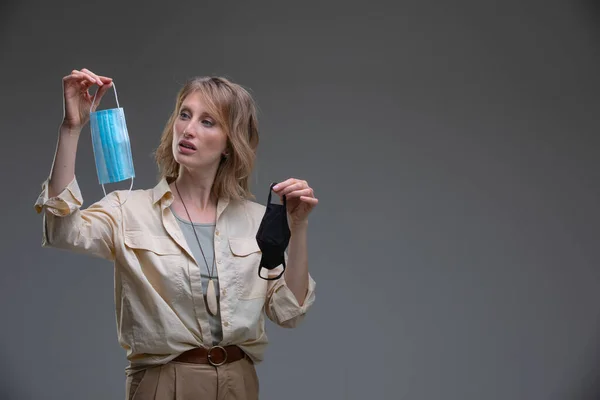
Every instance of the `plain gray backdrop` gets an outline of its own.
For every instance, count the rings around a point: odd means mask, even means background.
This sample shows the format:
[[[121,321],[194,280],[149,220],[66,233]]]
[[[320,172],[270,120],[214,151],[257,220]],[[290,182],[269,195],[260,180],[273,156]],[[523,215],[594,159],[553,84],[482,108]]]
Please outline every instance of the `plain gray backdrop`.
[[[310,270],[317,283],[317,301],[302,325],[293,331],[267,325],[271,343],[264,363],[258,366],[262,399],[558,400],[600,398],[600,160],[598,156],[600,119],[600,7],[597,1],[446,1],[338,2],[159,2],[3,1],[0,11],[2,173],[2,277],[0,281],[0,398],[8,400],[47,399],[124,399],[125,353],[118,345],[114,313],[112,263],[41,247],[42,220],[32,207],[51,168],[62,111],[62,77],[81,67],[113,78],[126,116],[137,174],[134,189],[153,187],[158,176],[152,155],[182,82],[195,75],[224,75],[250,89],[258,104],[261,141],[251,188],[264,205],[270,182],[292,177],[307,179],[321,202],[309,219]],[[96,176],[88,124],[81,135],[76,171],[87,206],[104,195]],[[100,108],[114,107],[114,96],[108,92]],[[129,188],[128,181],[107,188]]]

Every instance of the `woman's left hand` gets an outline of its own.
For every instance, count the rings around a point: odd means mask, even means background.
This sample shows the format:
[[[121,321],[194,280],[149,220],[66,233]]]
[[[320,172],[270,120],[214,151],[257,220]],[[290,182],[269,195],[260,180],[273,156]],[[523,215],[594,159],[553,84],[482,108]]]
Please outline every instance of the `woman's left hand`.
[[[286,196],[287,210],[292,225],[297,224],[301,224],[307,221],[309,214],[318,203],[318,199],[314,197],[314,190],[310,187],[306,181],[293,178],[288,179],[279,183],[273,187],[273,191],[280,196],[280,200],[284,195]]]

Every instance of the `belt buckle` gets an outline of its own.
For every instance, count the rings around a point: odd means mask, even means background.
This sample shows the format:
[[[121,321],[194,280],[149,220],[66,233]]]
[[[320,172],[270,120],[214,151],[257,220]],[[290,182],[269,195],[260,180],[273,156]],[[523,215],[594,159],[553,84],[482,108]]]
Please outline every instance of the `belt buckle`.
[[[210,364],[216,367],[223,365],[227,360],[228,356],[228,354],[225,348],[221,346],[217,345],[216,346],[212,346],[208,351],[207,357]],[[211,357],[211,354],[214,349],[219,349],[223,351],[224,357],[223,361],[219,363],[214,362]]]

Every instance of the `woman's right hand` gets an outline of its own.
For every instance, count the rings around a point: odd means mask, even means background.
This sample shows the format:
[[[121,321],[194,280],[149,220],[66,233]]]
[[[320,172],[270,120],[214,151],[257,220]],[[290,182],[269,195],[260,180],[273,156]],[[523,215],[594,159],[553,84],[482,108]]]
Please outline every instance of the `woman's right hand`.
[[[98,106],[102,98],[106,91],[112,87],[112,79],[107,77],[97,75],[85,68],[80,71],[74,69],[70,75],[63,77],[64,107],[64,111],[63,126],[72,131],[79,131],[88,122],[90,114],[90,108],[92,104],[93,96],[89,92],[89,88],[95,84],[99,86],[94,104],[94,111]]]

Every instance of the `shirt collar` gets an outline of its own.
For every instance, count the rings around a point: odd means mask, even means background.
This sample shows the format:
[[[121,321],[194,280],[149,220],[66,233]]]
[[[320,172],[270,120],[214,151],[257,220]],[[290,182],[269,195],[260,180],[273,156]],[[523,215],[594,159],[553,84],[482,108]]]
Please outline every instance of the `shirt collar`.
[[[164,207],[169,207],[173,200],[173,196],[168,182],[164,176],[152,190],[152,197],[153,205],[165,198]],[[231,202],[225,198],[219,198],[217,206],[217,220],[222,213],[229,204]]]
[[[155,204],[161,200],[161,199],[167,195],[168,195],[170,201],[172,201],[172,195],[171,190],[167,181],[165,177],[164,176],[152,190],[152,198],[153,204]]]

